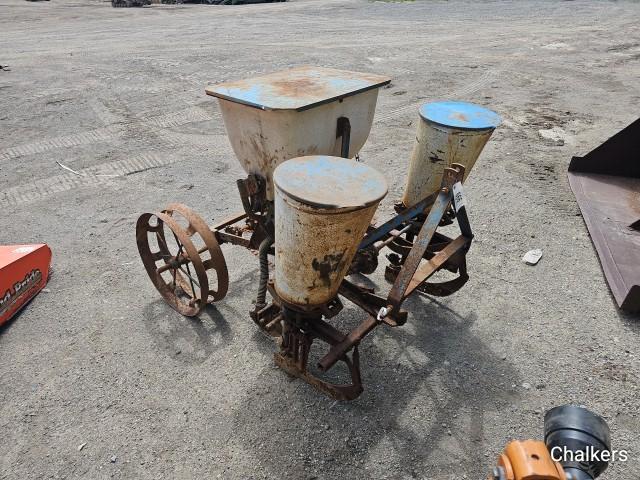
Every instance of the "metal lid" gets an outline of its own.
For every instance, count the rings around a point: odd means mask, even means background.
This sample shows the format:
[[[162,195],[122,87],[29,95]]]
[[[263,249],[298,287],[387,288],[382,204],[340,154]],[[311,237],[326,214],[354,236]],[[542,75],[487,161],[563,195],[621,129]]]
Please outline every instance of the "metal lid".
[[[224,83],[205,88],[205,92],[209,95],[265,110],[292,110],[301,111],[386,85],[390,82],[390,78],[374,74],[353,72],[319,67],[306,66],[291,69],[249,79]]]
[[[447,127],[456,128],[466,130],[480,130],[495,129],[501,122],[500,116],[496,113],[490,110],[475,104],[465,102],[447,101],[429,103],[422,105],[419,111],[422,118],[428,121]]]
[[[329,209],[358,208],[363,208],[378,202],[387,194],[388,188],[384,176],[376,170],[362,163],[340,157],[324,156],[308,156],[291,159],[280,164],[274,172],[273,178],[277,189],[293,199],[310,206]]]

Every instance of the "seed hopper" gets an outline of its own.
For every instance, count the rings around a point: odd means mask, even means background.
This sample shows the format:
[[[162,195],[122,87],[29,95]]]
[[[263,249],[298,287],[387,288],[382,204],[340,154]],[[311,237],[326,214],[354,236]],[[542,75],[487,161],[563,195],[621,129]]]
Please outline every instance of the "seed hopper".
[[[391,81],[387,77],[323,68],[303,67],[246,80],[220,84],[206,89],[207,94],[218,98],[230,145],[248,176],[236,181],[244,211],[211,226],[185,205],[172,204],[160,212],[142,214],[137,223],[137,242],[142,261],[155,287],[172,307],[186,316],[196,316],[207,304],[222,300],[228,291],[228,270],[220,245],[226,243],[257,251],[260,269],[255,301],[249,315],[259,328],[277,339],[278,350],[274,356],[278,366],[337,399],[355,399],[362,391],[358,346],[364,337],[378,326],[398,327],[407,321],[407,312],[401,308],[405,299],[415,292],[444,297],[458,291],[468,280],[466,256],[473,237],[465,209],[462,183],[500,119],[495,113],[470,103],[440,102],[423,105],[402,200],[395,204],[396,215],[379,225],[370,224],[375,211],[387,192],[385,176],[356,158],[371,129],[379,89]],[[349,274],[373,274],[384,250],[388,259],[384,277],[393,285],[386,296],[352,280]],[[332,320],[340,313],[346,300],[366,312],[366,319],[349,331],[341,331]],[[342,383],[328,380],[326,372],[339,362],[345,364],[349,379]],[[453,222],[459,226],[460,234],[452,238],[436,230]],[[313,342],[324,345],[317,363],[308,365]],[[453,278],[436,283],[429,281],[437,271],[448,271]]]

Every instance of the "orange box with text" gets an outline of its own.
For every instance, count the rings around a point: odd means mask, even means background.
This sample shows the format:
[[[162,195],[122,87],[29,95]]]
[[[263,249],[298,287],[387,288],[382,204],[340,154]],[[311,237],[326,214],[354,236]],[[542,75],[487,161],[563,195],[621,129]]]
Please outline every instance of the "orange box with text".
[[[52,254],[47,244],[34,244],[32,245],[22,245],[0,246],[0,325],[6,322],[37,294],[45,287],[49,277],[49,270]]]

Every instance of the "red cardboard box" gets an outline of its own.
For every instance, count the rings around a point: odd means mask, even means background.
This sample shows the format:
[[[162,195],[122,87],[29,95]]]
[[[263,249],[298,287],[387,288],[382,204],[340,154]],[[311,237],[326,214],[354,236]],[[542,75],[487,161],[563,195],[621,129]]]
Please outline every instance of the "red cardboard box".
[[[45,286],[48,280],[52,253],[47,244],[36,244],[34,245],[22,245],[0,246],[0,326],[7,321]]]

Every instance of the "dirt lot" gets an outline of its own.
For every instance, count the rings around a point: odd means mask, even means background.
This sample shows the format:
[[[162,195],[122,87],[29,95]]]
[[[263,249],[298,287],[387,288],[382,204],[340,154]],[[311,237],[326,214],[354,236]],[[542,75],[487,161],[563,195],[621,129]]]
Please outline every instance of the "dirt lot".
[[[0,243],[48,242],[54,253],[54,275],[47,290],[0,333],[0,478],[5,479],[66,478],[238,478],[482,479],[507,440],[516,437],[540,437],[546,408],[574,401],[600,412],[611,424],[614,448],[630,450],[630,461],[612,465],[603,478],[637,480],[640,476],[640,323],[616,310],[565,175],[570,157],[590,150],[637,117],[640,98],[640,3],[580,1],[475,2],[445,1],[398,3],[308,0],[253,6],[156,5],[142,9],[112,9],[109,3],[3,0],[0,10],[0,208]],[[234,181],[244,175],[227,141],[216,101],[204,95],[204,85],[306,63],[390,75],[393,86],[381,91],[374,126],[361,158],[388,175],[391,190],[377,217],[384,221],[401,191],[421,102],[437,99],[465,99],[499,111],[504,120],[482,155],[466,186],[476,240],[468,258],[472,279],[461,292],[442,301],[416,297],[407,303],[411,318],[406,327],[376,331],[360,348],[366,392],[353,403],[336,403],[273,367],[273,343],[258,332],[247,316],[257,281],[257,258],[241,248],[224,248],[232,277],[229,297],[196,320],[184,319],[160,301],[139,260],[133,236],[136,216],[175,201],[187,203],[211,221],[241,209]],[[521,263],[523,253],[541,247],[545,256],[535,268]],[[372,277],[383,292],[388,288],[380,272]],[[84,174],[79,177],[58,167],[56,161]],[[359,311],[349,308],[346,318],[361,319]],[[539,132],[554,129],[550,139]]]

